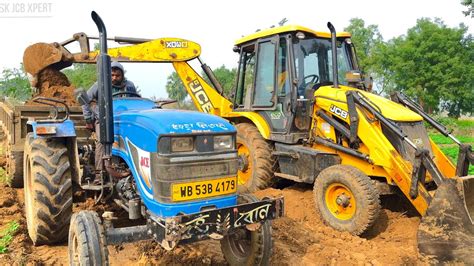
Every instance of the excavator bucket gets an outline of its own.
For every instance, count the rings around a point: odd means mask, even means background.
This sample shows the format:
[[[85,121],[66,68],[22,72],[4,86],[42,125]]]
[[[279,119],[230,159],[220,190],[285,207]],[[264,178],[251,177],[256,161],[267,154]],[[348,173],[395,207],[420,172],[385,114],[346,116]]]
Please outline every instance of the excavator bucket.
[[[422,219],[418,231],[418,246],[420,254],[429,260],[434,263],[447,262],[462,262],[468,265],[474,265],[474,175],[451,179],[447,179],[438,187],[425,215]]]
[[[24,67],[26,72],[35,77],[44,69],[52,65],[55,69],[59,70],[72,64],[66,60],[67,54],[61,48],[57,48],[54,44],[40,43],[36,43],[26,48],[23,57],[23,61]]]

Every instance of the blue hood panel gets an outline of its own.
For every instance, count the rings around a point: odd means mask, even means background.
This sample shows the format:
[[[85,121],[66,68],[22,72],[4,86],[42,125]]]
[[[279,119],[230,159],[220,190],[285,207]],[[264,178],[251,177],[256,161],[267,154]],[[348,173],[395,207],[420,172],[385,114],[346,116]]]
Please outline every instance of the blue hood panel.
[[[146,151],[153,152],[157,152],[157,141],[160,136],[164,134],[183,134],[181,135],[200,133],[234,133],[235,129],[228,121],[218,116],[192,111],[187,111],[167,109],[151,109],[156,105],[153,101],[141,98],[120,98],[114,100],[113,106],[114,112],[114,135],[126,136],[137,146]]]

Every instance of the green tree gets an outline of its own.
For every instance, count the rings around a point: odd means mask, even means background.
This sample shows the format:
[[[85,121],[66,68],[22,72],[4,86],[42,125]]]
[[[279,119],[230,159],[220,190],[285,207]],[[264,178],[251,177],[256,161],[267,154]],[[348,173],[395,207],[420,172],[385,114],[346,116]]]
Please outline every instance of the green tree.
[[[372,54],[375,47],[384,41],[380,33],[377,25],[367,25],[366,27],[364,20],[359,18],[353,18],[349,20],[349,25],[343,30],[349,32],[350,32],[352,36],[351,39],[354,44],[356,48],[358,58],[360,66],[363,69],[367,72],[373,72],[373,67]]]
[[[167,82],[165,87],[168,94],[168,97],[175,100],[179,103],[183,103],[185,99],[187,96],[187,92],[179,76],[176,72],[171,73],[167,78]]]
[[[466,11],[462,11],[465,16],[469,16],[470,15],[473,19],[474,17],[474,1],[472,0],[461,0],[461,4],[467,7],[467,9]]]
[[[65,69],[63,72],[68,78],[72,85],[73,85],[77,88],[82,88],[86,90],[90,88],[95,81],[96,83],[97,77],[97,72],[95,64],[73,64],[73,68]]]
[[[450,117],[459,117],[462,113],[473,113],[474,91],[474,63],[473,40],[471,35],[467,35],[467,28],[462,24],[457,28],[449,28],[439,19],[434,20],[423,18],[418,20],[416,26],[408,30],[407,34],[390,40],[387,44],[377,46],[373,59],[379,65],[375,68],[379,75],[383,77],[388,85],[386,91],[402,91],[418,100],[425,110],[431,113],[443,110],[447,110]]]
[[[32,90],[29,81],[25,72],[21,64],[20,68],[8,68],[3,70],[0,79],[0,95],[8,97],[13,98],[20,101],[24,101],[30,98]]]

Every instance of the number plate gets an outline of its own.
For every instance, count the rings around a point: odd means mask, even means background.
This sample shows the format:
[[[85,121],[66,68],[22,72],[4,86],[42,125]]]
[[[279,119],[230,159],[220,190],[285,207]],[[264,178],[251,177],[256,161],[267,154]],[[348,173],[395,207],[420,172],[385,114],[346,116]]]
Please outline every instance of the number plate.
[[[233,193],[235,193],[237,189],[237,184],[236,177],[228,177],[219,179],[195,182],[172,184],[172,201],[180,201],[196,199],[218,196]]]

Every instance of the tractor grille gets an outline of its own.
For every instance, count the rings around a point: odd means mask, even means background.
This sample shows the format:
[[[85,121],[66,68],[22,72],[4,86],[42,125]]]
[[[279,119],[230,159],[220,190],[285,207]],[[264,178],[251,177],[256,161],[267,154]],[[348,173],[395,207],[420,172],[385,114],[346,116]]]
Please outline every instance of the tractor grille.
[[[395,122],[402,130],[415,145],[419,148],[427,149],[432,158],[433,154],[428,135],[425,127],[422,120],[417,122]],[[399,138],[393,133],[385,127],[383,125],[382,129],[384,134],[404,159],[413,162],[415,157],[415,150],[405,142]]]
[[[174,183],[192,182],[209,180],[236,176],[238,169],[238,162],[236,152],[229,152],[229,153],[209,155],[197,154],[196,156],[184,157],[178,157],[162,156],[154,153],[151,158],[151,172],[154,195],[155,200],[167,203],[172,202],[171,197],[171,188]]]

